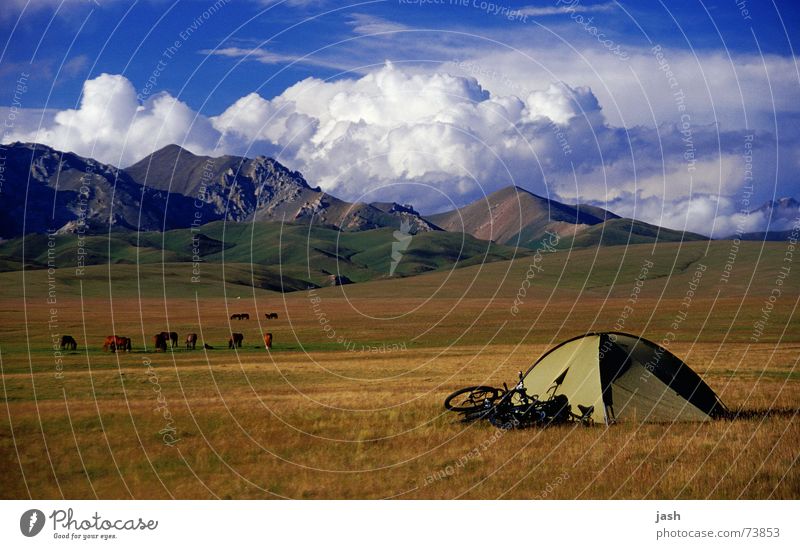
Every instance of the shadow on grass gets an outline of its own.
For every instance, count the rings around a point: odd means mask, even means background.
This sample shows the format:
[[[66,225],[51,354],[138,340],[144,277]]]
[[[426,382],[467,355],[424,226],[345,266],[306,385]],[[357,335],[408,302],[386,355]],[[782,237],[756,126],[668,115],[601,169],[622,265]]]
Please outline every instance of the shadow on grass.
[[[772,409],[743,409],[729,412],[728,414],[720,418],[723,420],[749,420],[769,418],[786,418],[791,419],[800,416],[800,409],[796,408],[774,408]]]

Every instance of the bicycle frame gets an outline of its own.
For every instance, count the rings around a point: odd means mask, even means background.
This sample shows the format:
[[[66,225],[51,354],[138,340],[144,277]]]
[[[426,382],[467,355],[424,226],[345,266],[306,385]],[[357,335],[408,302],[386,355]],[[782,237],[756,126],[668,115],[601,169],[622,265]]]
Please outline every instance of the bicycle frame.
[[[594,407],[579,407],[581,415],[573,413],[566,396],[556,394],[558,386],[554,385],[547,390],[547,400],[539,400],[538,395],[529,395],[524,387],[522,373],[519,372],[519,383],[510,391],[505,383],[502,390],[484,386],[469,387],[455,392],[445,401],[445,407],[462,414],[462,421],[469,422],[485,418],[493,425],[502,429],[521,428],[536,426],[545,426],[575,422],[584,425],[593,425],[592,415]],[[451,401],[463,395],[468,395],[464,401],[472,404],[468,407],[454,406]],[[485,394],[491,397],[480,400]]]

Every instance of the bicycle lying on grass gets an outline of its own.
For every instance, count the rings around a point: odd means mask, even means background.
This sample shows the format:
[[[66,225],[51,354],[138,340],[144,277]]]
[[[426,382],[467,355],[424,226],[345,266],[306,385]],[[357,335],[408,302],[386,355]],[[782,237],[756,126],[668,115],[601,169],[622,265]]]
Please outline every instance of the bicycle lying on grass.
[[[562,394],[555,394],[557,385],[550,387],[546,400],[540,400],[538,395],[528,395],[523,383],[523,375],[520,371],[518,384],[510,391],[505,384],[502,389],[489,386],[471,386],[456,391],[447,397],[444,404],[446,409],[462,414],[462,422],[468,422],[485,419],[495,426],[502,429],[537,427],[570,423],[579,423],[585,426],[594,425],[592,417],[594,406],[576,406],[581,414],[575,414],[566,396]]]

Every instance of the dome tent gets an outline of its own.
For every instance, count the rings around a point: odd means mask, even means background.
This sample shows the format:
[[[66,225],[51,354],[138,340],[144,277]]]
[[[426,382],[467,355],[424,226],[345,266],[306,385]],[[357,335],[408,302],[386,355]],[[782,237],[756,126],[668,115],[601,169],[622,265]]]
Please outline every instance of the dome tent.
[[[711,388],[686,364],[664,348],[643,338],[619,332],[588,333],[568,340],[545,353],[525,374],[522,383],[530,395],[564,394],[572,405],[594,406],[594,420],[609,423],[620,421],[645,422],[707,421],[727,413],[726,408]]]

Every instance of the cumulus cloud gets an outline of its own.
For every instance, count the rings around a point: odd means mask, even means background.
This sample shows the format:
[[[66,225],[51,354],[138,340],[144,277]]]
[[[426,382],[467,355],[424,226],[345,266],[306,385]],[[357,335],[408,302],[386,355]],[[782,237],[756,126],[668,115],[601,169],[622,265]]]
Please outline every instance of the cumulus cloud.
[[[512,149],[524,150],[525,140],[514,128],[515,123],[540,125],[542,119],[552,115],[562,121],[581,109],[552,90],[531,97],[529,103],[516,97],[498,98],[490,96],[474,79],[453,77],[447,74],[410,74],[387,63],[386,67],[358,79],[329,82],[307,79],[291,87],[274,99],[268,101],[253,94],[239,101],[212,121],[229,148],[262,141],[290,147],[289,158],[316,183],[329,190],[348,196],[365,187],[365,183],[382,184],[397,181],[419,180],[445,187],[451,183],[462,183],[465,178],[487,182],[494,191],[496,174],[503,172],[504,157]],[[499,145],[502,150],[493,153],[492,148]],[[504,184],[512,183],[506,175]]]
[[[650,49],[625,45],[629,58],[623,61],[604,49],[574,41],[569,44],[538,46],[525,49],[526,57],[514,51],[467,52],[454,54],[442,68],[456,74],[476,77],[483,87],[498,95],[515,94],[540,88],[543,82],[557,80],[589,86],[603,106],[606,119],[612,124],[627,127],[640,124],[652,125],[678,118],[674,92]],[[794,99],[798,93],[797,58],[772,54],[756,55],[740,53],[701,52],[663,47],[662,52],[686,98],[685,103],[696,123],[720,123],[729,127],[773,128],[775,113],[800,113],[800,103]],[[538,63],[538,59],[546,59],[547,63]]]
[[[737,197],[746,177],[745,143],[750,143],[764,174],[776,168],[767,151],[776,144],[770,133],[721,132],[716,125],[675,125],[620,127],[609,125],[600,102],[590,88],[545,81],[522,94],[493,95],[474,79],[445,72],[419,73],[388,64],[364,76],[328,81],[308,77],[269,99],[253,93],[239,99],[217,116],[206,118],[175,98],[162,92],[139,104],[133,84],[122,76],[104,74],[85,83],[82,100],[78,109],[61,111],[39,129],[20,128],[5,140],[37,141],[117,165],[127,165],[170,143],[177,143],[198,154],[269,154],[304,174],[310,183],[348,200],[390,199],[412,203],[427,213],[463,204],[513,183],[556,199],[596,203],[620,214],[666,226],[722,236],[745,223],[749,231],[764,227],[767,217],[755,215],[739,220]],[[420,182],[437,190],[420,193]]]
[[[43,143],[60,150],[70,151],[117,165],[126,165],[166,145],[173,143],[183,143],[190,149],[204,152],[213,150],[213,131],[209,123],[184,103],[165,93],[152,96],[143,104],[139,104],[135,88],[128,79],[120,75],[103,74],[85,82],[80,107],[57,112],[50,123],[34,129],[20,126],[6,137],[6,141],[22,141]]]

